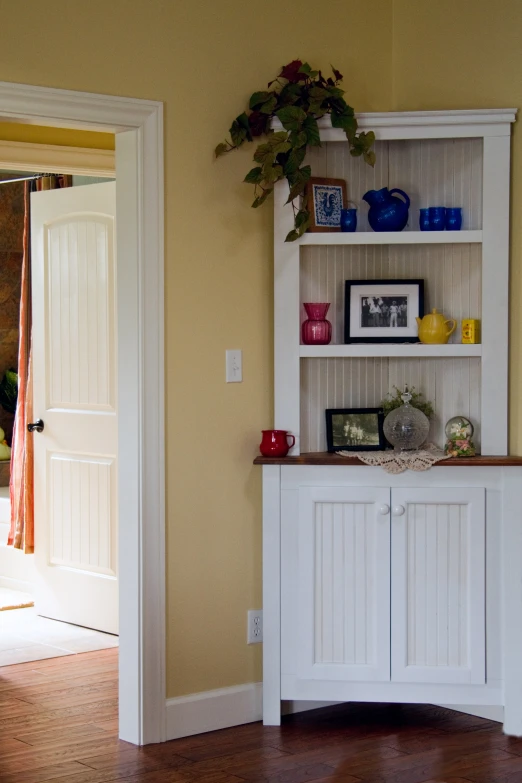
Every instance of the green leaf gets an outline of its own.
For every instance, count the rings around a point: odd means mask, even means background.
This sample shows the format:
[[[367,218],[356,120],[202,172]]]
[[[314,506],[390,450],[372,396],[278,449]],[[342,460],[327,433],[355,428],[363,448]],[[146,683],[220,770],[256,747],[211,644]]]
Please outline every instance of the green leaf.
[[[303,130],[298,132],[296,131],[292,131],[289,136],[289,140],[291,144],[292,148],[297,149],[305,146],[307,142],[307,133]]]
[[[313,101],[319,101],[321,102],[329,96],[329,90],[319,86],[313,86],[309,91],[309,96],[315,100]]]
[[[269,143],[264,143],[258,146],[254,154],[254,161],[259,163],[264,164],[268,156],[274,155],[272,147]],[[275,154],[274,157],[275,160]]]
[[[310,75],[312,69],[309,63],[305,62],[300,67],[298,72],[303,74]]]
[[[286,176],[294,174],[298,170],[304,159],[306,154],[306,149],[303,147],[298,149],[293,149],[290,153],[284,168],[284,173]]]
[[[268,144],[273,148],[279,145],[279,144],[287,141],[289,137],[288,131],[279,131],[270,134],[268,138]]]
[[[358,157],[362,155],[363,153],[363,149],[358,147],[353,147],[350,151],[351,156],[356,157]]]
[[[295,221],[294,221],[296,229],[301,227],[309,221],[310,216],[308,211],[302,209],[298,211],[295,217]]]
[[[279,94],[279,99],[280,103],[284,106],[291,105],[297,101],[301,95],[301,86],[297,84],[288,83],[281,91]]]
[[[307,116],[305,111],[298,107],[294,106],[287,106],[277,111],[276,115],[286,130],[293,131],[291,130],[298,131],[301,127]]]
[[[256,208],[258,207],[265,202],[268,197],[272,192],[274,188],[270,188],[268,189],[263,191],[262,195],[257,197],[256,198],[252,204],[252,208]]]
[[[277,99],[275,95],[271,96],[266,102],[261,105],[259,111],[265,114],[271,114],[277,105]]]
[[[253,110],[266,102],[270,98],[271,93],[267,91],[260,91],[253,93],[250,99],[249,104],[249,108]]]
[[[310,166],[306,166],[301,169],[299,169],[294,174],[287,177],[291,186],[289,196],[286,203],[289,203],[303,193],[306,187],[306,184],[311,175],[311,170]]]
[[[300,236],[300,234],[294,229],[287,234],[287,235],[285,239],[285,242],[291,242],[297,240]]]
[[[279,179],[283,177],[283,167],[279,165],[275,165],[271,167],[264,167],[263,172],[264,178],[267,184],[272,184],[279,180]]]
[[[261,182],[263,178],[262,169],[261,167],[256,167],[251,169],[245,177],[244,182],[252,184],[257,184]]]
[[[363,154],[364,159],[367,164],[373,167],[375,166],[376,160],[376,155],[375,151],[371,150],[366,150]]]
[[[313,117],[308,116],[303,124],[303,129],[306,134],[307,144],[310,146],[321,146],[319,130],[317,120]]]
[[[228,145],[225,143],[221,143],[216,146],[215,150],[215,154],[216,158],[219,157],[224,154],[228,151]]]
[[[248,117],[245,112],[244,112],[234,120],[230,129],[230,133],[234,146],[238,147],[246,140],[251,141],[252,139],[249,126]]]

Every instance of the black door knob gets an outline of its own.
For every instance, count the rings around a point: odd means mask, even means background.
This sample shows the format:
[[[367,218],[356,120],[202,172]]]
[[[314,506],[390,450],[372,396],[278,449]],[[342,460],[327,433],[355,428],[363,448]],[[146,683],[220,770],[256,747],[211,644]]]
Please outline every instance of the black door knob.
[[[29,432],[37,431],[37,432],[41,433],[44,429],[44,424],[43,420],[39,419],[32,423],[29,423],[27,428]]]

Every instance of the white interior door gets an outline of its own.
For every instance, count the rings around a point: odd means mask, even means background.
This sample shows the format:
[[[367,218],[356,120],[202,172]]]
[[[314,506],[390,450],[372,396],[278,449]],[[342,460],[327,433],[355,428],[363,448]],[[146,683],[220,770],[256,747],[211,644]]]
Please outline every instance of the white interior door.
[[[391,527],[392,549],[392,681],[455,684],[483,684],[485,680],[485,490],[481,488],[427,488],[398,488],[392,490],[392,520]]]
[[[298,676],[300,680],[389,681],[390,675],[390,493],[389,487],[301,487],[299,491],[299,524],[298,568],[299,578],[298,609]]]
[[[31,194],[34,418],[45,422],[42,433],[34,432],[35,472],[35,561],[38,577],[35,596],[36,611],[41,615],[111,633],[118,633],[117,531],[117,426],[116,393],[117,368],[115,322],[115,182],[110,182]]]

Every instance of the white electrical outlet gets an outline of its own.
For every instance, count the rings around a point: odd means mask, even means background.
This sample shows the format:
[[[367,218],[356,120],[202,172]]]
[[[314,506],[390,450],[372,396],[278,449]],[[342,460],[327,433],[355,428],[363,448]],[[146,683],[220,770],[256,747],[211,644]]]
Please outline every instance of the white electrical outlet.
[[[242,382],[242,350],[226,350],[226,383],[235,382]]]
[[[248,610],[247,615],[247,644],[252,644],[261,643],[263,640],[263,610]]]

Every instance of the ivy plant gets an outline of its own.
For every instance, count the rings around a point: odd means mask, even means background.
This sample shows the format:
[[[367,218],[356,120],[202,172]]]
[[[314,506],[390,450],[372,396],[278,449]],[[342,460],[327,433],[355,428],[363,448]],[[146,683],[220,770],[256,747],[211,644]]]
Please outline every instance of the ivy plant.
[[[255,197],[251,207],[257,208],[265,202],[278,180],[287,179],[290,191],[287,203],[292,203],[294,211],[294,229],[286,236],[286,241],[295,241],[307,230],[310,218],[305,191],[311,172],[310,165],[303,165],[308,147],[321,146],[318,119],[327,114],[331,115],[332,126],[345,132],[352,156],[361,156],[372,167],[375,163],[375,153],[372,148],[375,138],[373,131],[359,132],[353,108],[346,103],[343,90],[339,86],[343,78],[342,74],[332,66],[332,77],[325,78],[319,70],[313,70],[307,62],[295,60],[282,68],[277,78],[269,83],[266,90],[254,92],[250,98],[249,107],[233,121],[230,131],[230,138],[217,145],[215,152],[216,157],[237,149],[246,141],[252,141],[257,137],[266,136],[266,141],[258,146],[254,153],[254,161],[257,165],[248,172],[244,181],[254,185]],[[280,122],[284,130],[272,130],[272,121],[276,117]],[[301,205],[296,207],[295,200],[302,196]]]

